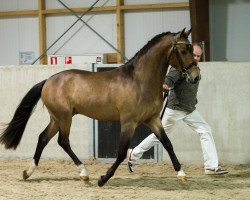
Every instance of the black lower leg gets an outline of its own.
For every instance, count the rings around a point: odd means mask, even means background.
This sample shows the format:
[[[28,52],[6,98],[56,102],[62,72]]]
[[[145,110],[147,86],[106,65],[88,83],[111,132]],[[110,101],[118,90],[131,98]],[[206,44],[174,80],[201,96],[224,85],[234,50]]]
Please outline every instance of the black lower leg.
[[[165,129],[162,129],[160,135],[160,137],[159,137],[156,135],[167,151],[169,155],[175,170],[176,171],[180,171],[181,167],[181,166],[177,158],[173,149],[173,147],[170,140],[169,139],[164,130]]]
[[[128,149],[129,145],[129,141],[128,141],[124,144],[120,144],[120,148],[119,149],[117,158],[114,164],[110,167],[106,173],[106,175],[100,177],[98,181],[98,185],[101,186],[102,186],[112,177],[119,166],[124,160],[126,157],[126,153]]]
[[[75,154],[72,150],[69,142],[69,139],[67,138],[62,137],[61,133],[60,135],[59,133],[58,142],[58,143],[71,158],[77,166],[81,165],[82,163]]]
[[[49,140],[47,137],[46,130],[47,132],[47,127],[39,136],[38,142],[34,156],[34,158],[33,156],[36,166],[38,166],[39,161],[43,150],[47,144],[48,144]]]

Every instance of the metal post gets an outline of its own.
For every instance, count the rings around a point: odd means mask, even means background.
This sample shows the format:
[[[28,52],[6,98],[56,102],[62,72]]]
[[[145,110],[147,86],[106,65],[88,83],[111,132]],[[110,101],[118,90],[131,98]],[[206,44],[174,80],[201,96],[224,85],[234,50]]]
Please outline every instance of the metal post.
[[[203,51],[202,56],[203,62],[205,62],[206,61],[205,52],[206,54],[205,49],[205,41],[201,41],[202,53]]]

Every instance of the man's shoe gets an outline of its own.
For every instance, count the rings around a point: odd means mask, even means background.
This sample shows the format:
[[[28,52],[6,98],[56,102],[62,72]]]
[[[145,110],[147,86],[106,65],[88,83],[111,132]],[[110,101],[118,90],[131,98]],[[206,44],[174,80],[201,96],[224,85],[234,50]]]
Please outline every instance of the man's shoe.
[[[221,175],[229,173],[228,172],[228,171],[219,166],[218,168],[210,169],[205,169],[205,174],[208,175]]]
[[[134,172],[133,171],[134,163],[135,162],[131,161],[131,154],[133,149],[128,149],[127,154],[127,168],[130,173]]]

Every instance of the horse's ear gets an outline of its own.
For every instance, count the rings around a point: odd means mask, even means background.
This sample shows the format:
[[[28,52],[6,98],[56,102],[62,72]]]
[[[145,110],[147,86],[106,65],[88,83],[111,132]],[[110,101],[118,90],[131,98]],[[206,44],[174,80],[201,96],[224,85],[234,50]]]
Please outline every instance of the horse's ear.
[[[181,37],[185,37],[185,29],[187,28],[185,28],[181,31],[180,36]]]
[[[187,39],[190,34],[192,30],[192,28],[189,28],[191,29],[185,32],[185,36]]]
[[[181,33],[180,36],[181,37],[183,37],[187,39],[192,30],[192,28],[189,30],[185,32],[185,29],[187,28],[184,28]]]

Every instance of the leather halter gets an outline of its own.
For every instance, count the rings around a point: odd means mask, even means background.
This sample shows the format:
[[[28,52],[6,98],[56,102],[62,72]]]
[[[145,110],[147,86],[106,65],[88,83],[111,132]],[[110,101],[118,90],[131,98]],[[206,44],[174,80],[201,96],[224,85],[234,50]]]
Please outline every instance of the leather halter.
[[[173,51],[176,55],[178,62],[181,67],[182,73],[186,73],[186,71],[194,65],[196,65],[196,62],[194,61],[191,63],[184,66],[182,59],[178,50],[177,49],[177,45],[180,44],[188,44],[193,45],[189,42],[177,42],[176,37],[174,34],[173,39]]]

